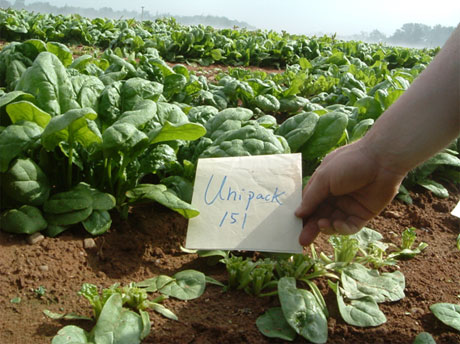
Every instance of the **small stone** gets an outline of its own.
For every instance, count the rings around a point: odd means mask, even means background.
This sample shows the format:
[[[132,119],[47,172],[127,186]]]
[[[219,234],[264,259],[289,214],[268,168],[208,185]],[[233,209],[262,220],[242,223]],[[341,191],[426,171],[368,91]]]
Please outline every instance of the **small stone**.
[[[85,240],[84,238],[84,248],[87,249],[91,249],[96,247],[96,244],[94,239],[90,238],[86,238]]]
[[[385,212],[384,215],[385,216],[389,218],[392,218],[397,219],[402,217],[402,214],[400,212],[388,210],[388,211]]]
[[[49,267],[46,265],[41,265],[40,267],[39,265],[39,270],[43,272],[47,272],[49,271]]]
[[[106,274],[102,271],[98,271],[96,274],[97,277],[100,278],[105,278],[106,276]]]
[[[45,238],[41,233],[37,232],[28,236],[26,240],[27,240],[28,243],[32,245],[35,244],[39,243],[41,241]]]

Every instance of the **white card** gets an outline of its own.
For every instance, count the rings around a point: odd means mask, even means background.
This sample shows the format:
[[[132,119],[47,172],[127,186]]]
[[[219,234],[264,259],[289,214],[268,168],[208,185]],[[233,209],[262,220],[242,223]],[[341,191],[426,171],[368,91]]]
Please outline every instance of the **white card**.
[[[208,250],[216,249],[229,250],[243,250],[277,252],[302,253],[302,247],[298,241],[302,226],[302,220],[293,215],[295,210],[300,204],[302,192],[301,171],[301,154],[278,154],[241,157],[215,158],[199,159],[191,204],[200,211],[200,215],[189,220],[186,242],[186,248]]]
[[[460,218],[460,201],[452,211],[451,213],[452,215],[457,217]]]

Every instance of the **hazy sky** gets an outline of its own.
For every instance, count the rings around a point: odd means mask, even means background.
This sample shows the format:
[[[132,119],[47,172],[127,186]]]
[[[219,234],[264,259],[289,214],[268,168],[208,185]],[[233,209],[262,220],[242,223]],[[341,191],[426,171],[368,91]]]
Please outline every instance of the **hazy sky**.
[[[81,0],[77,1],[65,0],[43,0],[58,6],[69,5],[98,8],[105,7],[111,7],[115,10],[121,10],[125,9],[141,11],[141,7],[153,14],[169,13],[173,15],[210,15],[225,16],[231,19],[245,21],[249,24],[264,29],[285,30],[290,33],[312,34],[317,33],[337,33],[341,35],[348,35],[377,29],[386,34],[391,34],[405,23],[413,22],[431,25],[456,26],[460,21],[460,1],[456,0],[325,0],[199,0],[100,0]],[[26,4],[37,1],[26,0]]]

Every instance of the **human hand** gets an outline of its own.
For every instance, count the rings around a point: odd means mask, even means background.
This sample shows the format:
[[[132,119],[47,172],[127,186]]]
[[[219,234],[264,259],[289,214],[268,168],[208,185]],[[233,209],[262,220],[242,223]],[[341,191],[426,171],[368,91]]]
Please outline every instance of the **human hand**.
[[[373,158],[372,154],[360,140],[356,142],[340,148],[327,155],[319,167],[312,176],[304,190],[301,204],[295,212],[296,216],[304,219],[304,226],[298,241],[305,246],[310,244],[320,232],[327,234],[352,234],[358,232],[368,221],[381,212],[397,193],[400,185],[406,173],[393,171],[385,167]]]

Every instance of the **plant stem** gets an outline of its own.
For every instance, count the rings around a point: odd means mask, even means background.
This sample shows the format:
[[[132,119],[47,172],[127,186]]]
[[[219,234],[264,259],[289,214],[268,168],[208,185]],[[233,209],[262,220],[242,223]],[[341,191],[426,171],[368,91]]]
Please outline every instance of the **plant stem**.
[[[72,184],[72,173],[73,155],[73,138],[72,140],[69,136],[69,155],[68,160],[67,179],[67,185],[69,189],[71,188]]]

